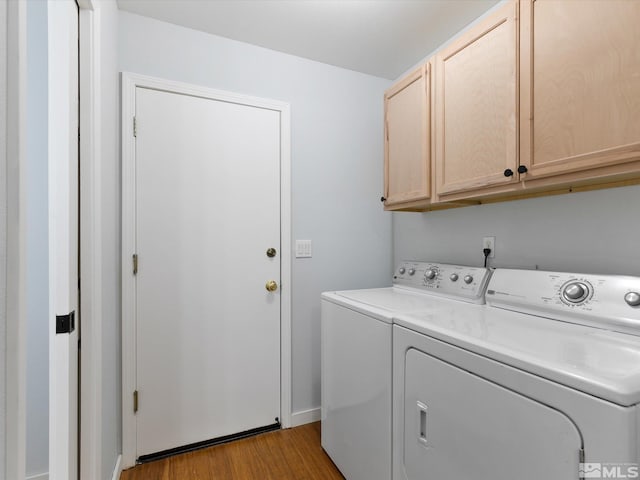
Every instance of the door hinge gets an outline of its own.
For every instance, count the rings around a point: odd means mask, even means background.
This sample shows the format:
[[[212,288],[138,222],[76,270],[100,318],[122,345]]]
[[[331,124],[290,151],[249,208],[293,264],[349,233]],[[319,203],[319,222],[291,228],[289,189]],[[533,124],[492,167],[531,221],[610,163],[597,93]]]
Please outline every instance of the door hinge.
[[[136,413],[137,413],[139,404],[138,401],[138,392],[136,389],[133,393],[133,412]]]
[[[75,328],[75,311],[71,311],[69,314],[63,315],[56,315],[56,334],[60,334],[69,333],[73,332]]]
[[[135,116],[133,118],[133,136],[136,137],[137,137],[137,120]]]
[[[137,275],[138,271],[138,256],[137,254],[133,254],[132,258],[133,262],[133,274],[136,275]]]

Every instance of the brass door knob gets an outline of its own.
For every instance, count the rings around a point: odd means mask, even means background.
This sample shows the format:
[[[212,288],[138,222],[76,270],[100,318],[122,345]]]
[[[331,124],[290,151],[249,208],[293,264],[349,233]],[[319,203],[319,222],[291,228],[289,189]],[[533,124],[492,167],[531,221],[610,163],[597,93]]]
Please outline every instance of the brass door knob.
[[[272,258],[276,256],[277,252],[275,248],[268,248],[266,252],[266,255],[270,258]]]
[[[271,280],[267,282],[265,286],[266,290],[270,292],[273,292],[277,290],[278,286],[277,282],[273,280]]]

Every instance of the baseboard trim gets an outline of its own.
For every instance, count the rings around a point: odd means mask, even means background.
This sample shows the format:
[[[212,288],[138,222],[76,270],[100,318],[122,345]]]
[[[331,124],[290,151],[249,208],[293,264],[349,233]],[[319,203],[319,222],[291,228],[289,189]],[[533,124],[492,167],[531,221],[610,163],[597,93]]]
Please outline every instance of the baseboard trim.
[[[113,480],[119,480],[120,476],[122,472],[122,468],[121,464],[122,456],[118,454],[113,472],[112,479]]]
[[[49,479],[49,475],[48,472],[47,472],[39,474],[25,477],[25,480],[47,480]]]
[[[317,407],[319,408],[310,409],[293,413],[291,416],[291,427],[295,427],[314,422],[320,421],[321,417],[321,408]]]

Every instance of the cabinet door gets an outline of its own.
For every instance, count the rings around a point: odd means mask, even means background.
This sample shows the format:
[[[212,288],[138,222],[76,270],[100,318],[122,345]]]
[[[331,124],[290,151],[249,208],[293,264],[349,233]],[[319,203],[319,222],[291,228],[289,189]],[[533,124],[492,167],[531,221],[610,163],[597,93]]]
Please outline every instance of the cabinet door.
[[[436,113],[435,126],[437,195],[444,195],[518,183],[517,162],[517,2],[511,1],[491,14],[436,55]],[[504,176],[507,169],[513,173],[509,176]]]
[[[571,0],[522,0],[521,45],[522,76],[521,89],[521,163],[529,169],[525,180],[626,163],[640,158],[640,27],[640,2],[625,0],[585,0],[578,2]]]
[[[426,64],[418,69],[389,89],[385,95],[385,208],[390,209],[412,203],[428,204],[431,191],[430,186],[431,181],[430,168],[431,157],[430,104],[430,64]]]

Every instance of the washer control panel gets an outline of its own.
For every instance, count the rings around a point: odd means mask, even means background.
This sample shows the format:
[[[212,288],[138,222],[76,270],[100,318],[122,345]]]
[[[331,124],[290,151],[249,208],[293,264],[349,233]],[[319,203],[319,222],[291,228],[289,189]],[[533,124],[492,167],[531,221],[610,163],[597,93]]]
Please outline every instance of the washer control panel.
[[[496,269],[487,288],[487,304],[525,313],[534,313],[548,318],[594,326],[605,329],[640,335],[640,277],[607,275],[574,274],[570,273],[507,269]]]
[[[487,284],[492,270],[476,267],[428,262],[403,261],[394,272],[393,281],[394,285],[402,285],[429,291],[439,295],[450,297],[477,303],[484,303],[484,296]]]

